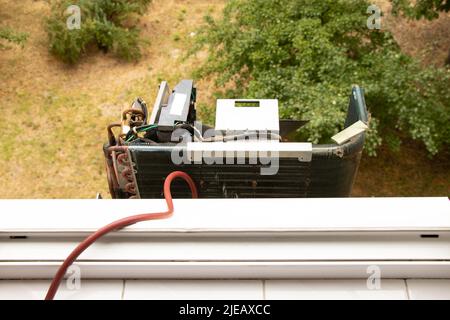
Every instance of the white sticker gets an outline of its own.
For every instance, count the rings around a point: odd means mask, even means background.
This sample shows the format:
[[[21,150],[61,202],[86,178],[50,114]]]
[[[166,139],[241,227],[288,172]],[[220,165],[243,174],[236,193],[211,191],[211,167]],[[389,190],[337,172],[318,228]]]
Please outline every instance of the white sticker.
[[[188,95],[180,93],[175,93],[174,96],[173,101],[170,112],[171,115],[176,115],[181,116],[183,111],[184,106]]]

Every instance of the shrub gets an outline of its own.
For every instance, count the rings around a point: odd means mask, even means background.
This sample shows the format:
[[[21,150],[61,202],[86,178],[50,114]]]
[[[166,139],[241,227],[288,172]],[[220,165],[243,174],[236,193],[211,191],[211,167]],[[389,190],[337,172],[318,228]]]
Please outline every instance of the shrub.
[[[393,5],[392,10],[393,15],[396,16],[402,14],[408,17],[408,18],[417,19],[425,18],[429,20],[437,19],[441,12],[450,12],[450,0],[415,0],[413,4],[411,0],[391,0]],[[448,66],[450,66],[450,47],[445,63]]]
[[[141,54],[141,43],[143,43],[139,36],[139,29],[137,26],[138,21],[137,17],[145,12],[151,0],[52,0],[50,17],[46,21],[46,27],[49,39],[50,51],[56,56],[65,62],[70,63],[76,63],[89,47],[93,45],[104,51],[112,51],[117,57],[128,61],[133,60],[137,60]],[[69,16],[66,9],[73,5],[78,5],[81,12],[81,28],[77,29],[68,29],[66,23]]]
[[[0,27],[0,39],[5,41],[9,43],[13,43],[19,45],[23,47],[28,37],[28,34],[26,33],[16,31],[8,27]],[[9,46],[0,42],[0,49],[6,49],[10,48]]]
[[[447,145],[450,137],[449,125],[450,121],[450,74],[447,70],[429,68],[424,70],[413,60],[401,52],[390,32],[368,29],[366,11],[370,3],[364,0],[276,0],[272,1],[258,0],[232,0],[225,6],[223,18],[216,20],[206,16],[207,25],[199,31],[193,52],[207,48],[209,53],[207,61],[197,70],[197,76],[214,75],[219,89],[219,95],[229,97],[244,96],[250,98],[279,98],[281,115],[285,117],[310,120],[309,124],[299,130],[299,135],[315,143],[326,142],[330,136],[342,129],[346,112],[351,85],[358,84],[365,88],[367,104],[372,114],[371,127],[366,145],[369,154],[374,155],[382,141],[398,141],[402,131],[413,138],[421,140],[431,154],[435,154]]]
[[[423,17],[430,20],[437,18],[439,16],[439,12],[446,12],[450,11],[450,0],[418,0],[414,1],[408,0],[391,0],[393,5],[393,14],[396,15],[401,12],[412,18],[419,19]]]

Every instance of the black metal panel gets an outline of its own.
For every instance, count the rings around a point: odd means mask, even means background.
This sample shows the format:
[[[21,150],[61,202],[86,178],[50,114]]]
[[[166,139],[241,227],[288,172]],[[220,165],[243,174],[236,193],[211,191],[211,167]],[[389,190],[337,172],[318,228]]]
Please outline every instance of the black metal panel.
[[[232,165],[222,164],[209,165],[205,164],[188,164],[176,165],[172,163],[170,152],[166,150],[144,149],[138,150],[131,150],[132,160],[135,164],[137,184],[141,198],[163,198],[162,187],[166,176],[173,171],[180,170],[189,173],[196,182],[200,197],[209,198],[229,198],[238,197],[242,198],[301,197],[344,197],[350,194],[352,186],[356,173],[361,153],[357,152],[343,157],[335,156],[326,157],[317,156],[310,162],[300,162],[294,158],[280,158],[278,174],[272,175],[260,175],[261,165],[237,164]],[[172,190],[175,197],[190,198],[190,193],[183,181],[174,183]]]
[[[311,182],[311,162],[300,162],[294,158],[280,159],[278,173],[274,175],[261,175],[260,169],[264,166],[260,164],[235,164],[188,164],[176,165],[172,163],[170,151],[164,150],[158,150],[152,149],[134,149],[130,150],[136,171],[136,177],[140,198],[162,198],[162,187],[166,176],[173,171],[178,170],[186,172],[196,181],[200,197],[215,198],[226,198],[241,197],[245,198],[272,197],[307,197]],[[174,182],[172,190],[175,197],[191,197],[190,193],[184,182]]]

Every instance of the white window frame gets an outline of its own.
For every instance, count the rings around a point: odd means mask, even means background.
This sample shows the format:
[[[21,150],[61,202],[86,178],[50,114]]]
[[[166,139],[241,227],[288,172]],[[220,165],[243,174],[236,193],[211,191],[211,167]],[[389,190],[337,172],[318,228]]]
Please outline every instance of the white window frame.
[[[81,267],[83,278],[119,279],[142,278],[190,279],[235,278],[245,279],[284,278],[367,278],[369,266],[379,266],[382,278],[450,278],[450,202],[445,198],[339,198],[315,199],[174,199],[175,211],[173,218],[145,222],[131,226],[104,237],[82,254],[76,264]],[[0,200],[0,279],[48,279],[52,277],[60,263],[83,238],[100,227],[112,221],[132,214],[162,211],[166,209],[164,200]]]

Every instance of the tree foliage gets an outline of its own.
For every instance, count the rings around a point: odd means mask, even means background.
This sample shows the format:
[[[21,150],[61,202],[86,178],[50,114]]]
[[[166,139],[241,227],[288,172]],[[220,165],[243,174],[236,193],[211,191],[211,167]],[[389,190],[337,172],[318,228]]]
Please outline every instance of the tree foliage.
[[[435,154],[447,145],[450,137],[449,125],[450,105],[450,73],[443,69],[423,69],[412,59],[401,52],[390,32],[368,29],[367,24],[369,3],[364,0],[231,0],[225,7],[223,17],[217,20],[206,16],[207,25],[199,32],[193,52],[207,48],[209,58],[197,71],[199,76],[214,75],[220,96],[258,98],[279,98],[281,116],[293,118],[310,120],[309,124],[299,130],[299,135],[315,143],[325,142],[343,127],[351,85],[358,84],[365,88],[367,104],[372,114],[371,127],[365,149],[373,156],[382,141],[398,143],[400,136],[405,134],[422,141],[431,154]]]
[[[438,18],[441,12],[450,12],[450,0],[417,0],[413,3],[409,0],[391,0],[393,4],[392,11],[394,15],[404,14],[406,16],[411,19],[417,19],[425,18],[431,20]],[[450,66],[450,47],[445,63],[446,65]]]
[[[51,14],[46,23],[50,46],[50,51],[59,58],[68,63],[73,63],[77,62],[90,46],[94,45],[104,51],[111,51],[118,57],[127,60],[137,60],[141,54],[141,40],[139,36],[139,29],[137,26],[138,21],[137,17],[145,12],[151,0],[52,0],[52,5]],[[75,5],[79,6],[81,13],[81,28],[77,29],[69,29],[67,26],[67,21],[70,15],[67,11],[70,5]]]
[[[450,0],[417,0],[413,2],[410,0],[391,0],[393,5],[393,10],[391,11],[395,14],[404,13],[407,17],[418,19],[422,18],[426,18],[430,20],[438,17],[440,12],[446,12],[450,11]]]

